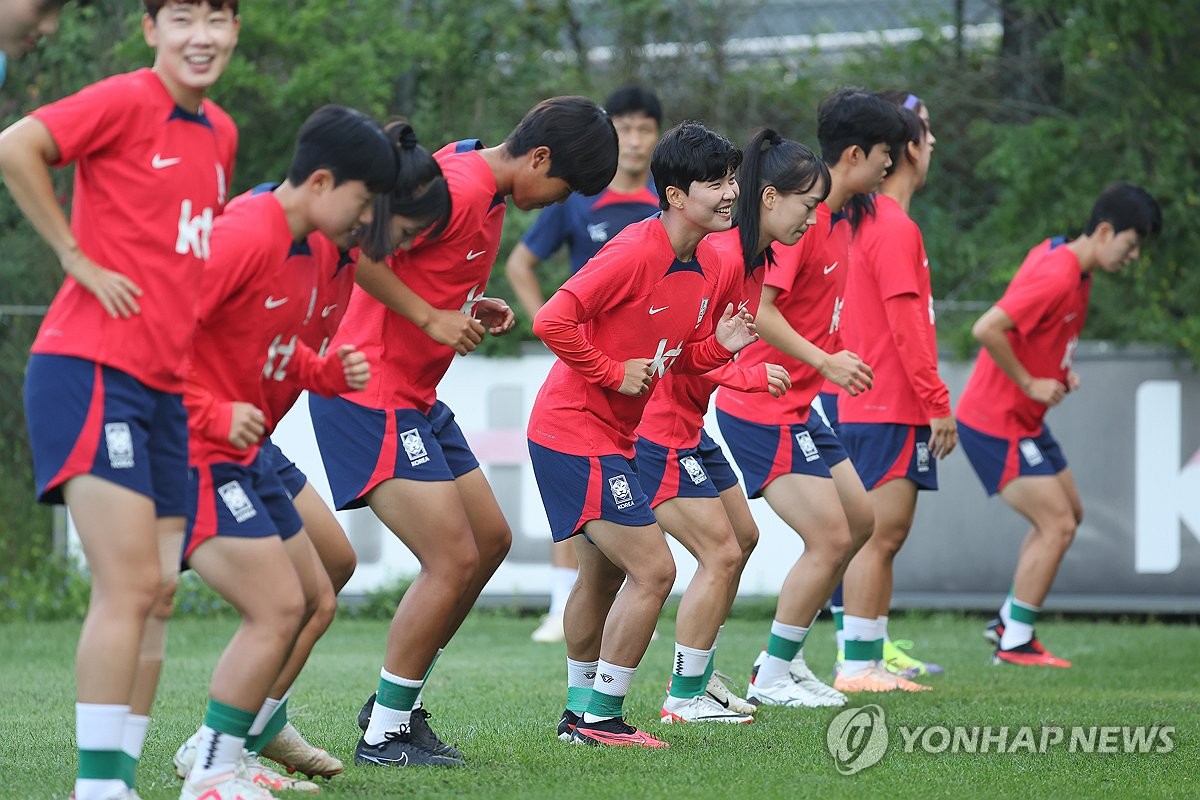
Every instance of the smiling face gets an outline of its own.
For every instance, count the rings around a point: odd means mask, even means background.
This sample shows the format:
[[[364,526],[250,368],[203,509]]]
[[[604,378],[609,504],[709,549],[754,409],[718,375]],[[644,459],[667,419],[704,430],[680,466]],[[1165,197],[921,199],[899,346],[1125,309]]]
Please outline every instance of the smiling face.
[[[694,226],[707,232],[715,232],[727,230],[732,226],[732,214],[733,204],[739,196],[739,187],[733,170],[729,170],[723,177],[708,181],[693,181],[686,195],[675,186],[668,187],[667,198],[670,205],[680,210],[686,220]]]
[[[229,8],[214,8],[205,2],[194,4],[179,2],[168,2],[155,17],[143,16],[143,31],[146,43],[157,51],[153,68],[177,103],[189,111],[198,111],[206,91],[216,82],[228,65],[237,42],[240,20]]]
[[[4,12],[0,19],[0,50],[10,57],[19,57],[33,48],[41,37],[53,34],[57,29],[62,3],[57,0],[11,0],[5,4]]]

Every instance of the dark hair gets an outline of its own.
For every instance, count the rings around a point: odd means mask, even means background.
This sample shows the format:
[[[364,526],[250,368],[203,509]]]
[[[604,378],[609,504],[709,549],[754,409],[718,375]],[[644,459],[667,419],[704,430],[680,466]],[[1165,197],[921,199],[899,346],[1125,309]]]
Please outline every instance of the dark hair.
[[[891,142],[892,163],[887,170],[887,176],[893,174],[900,164],[902,158],[908,159],[908,146],[910,142],[919,146],[928,134],[929,128],[925,121],[919,116],[919,109],[925,105],[917,96],[907,92],[896,90],[888,90],[878,93],[879,97],[896,107],[901,125],[899,138]],[[875,216],[876,209],[873,195],[859,193],[849,198],[844,207],[844,211],[852,228],[855,232],[866,218]]]
[[[239,0],[173,0],[181,4],[199,5],[203,2],[207,2],[211,8],[218,10],[228,8],[236,16],[239,12]],[[144,0],[145,13],[155,20],[158,14],[171,0]]]
[[[829,166],[836,164],[848,147],[857,146],[869,154],[873,147],[881,143],[889,144],[898,140],[903,136],[903,126],[896,106],[861,88],[849,87],[836,90],[821,101],[818,110],[818,136],[823,158]]]
[[[1142,239],[1155,238],[1162,230],[1162,216],[1159,204],[1144,188],[1128,182],[1117,182],[1106,187],[1093,204],[1091,214],[1084,235],[1091,235],[1102,222],[1108,222],[1116,233],[1133,228]]]
[[[573,191],[586,195],[596,194],[606,188],[616,174],[618,153],[617,134],[607,114],[590,99],[579,96],[564,96],[543,100],[528,112],[504,142],[509,156],[521,156],[540,146],[549,147],[551,161],[548,176],[564,179]]]
[[[666,210],[668,206],[666,191],[669,186],[674,186],[687,193],[693,181],[703,182],[720,179],[738,167],[742,160],[742,152],[727,139],[696,121],[685,121],[670,129],[657,144],[652,153],[651,170],[658,193],[661,209]]]
[[[423,235],[429,239],[438,238],[449,223],[451,212],[451,199],[449,189],[438,162],[421,146],[411,125],[404,121],[398,120],[387,124],[385,131],[395,147],[398,167],[394,186],[391,191],[379,194],[374,200],[371,223],[367,227],[361,240],[361,249],[371,259],[381,261],[395,250],[390,234],[391,217],[398,215],[421,221],[429,228]]]
[[[605,100],[605,109],[610,117],[614,117],[629,114],[641,113],[654,119],[657,124],[661,126],[662,120],[662,109],[658,97],[651,91],[635,85],[629,85],[616,90]]]
[[[364,113],[344,106],[326,105],[311,114],[302,126],[298,134],[291,164],[287,173],[288,182],[298,186],[319,169],[328,169],[333,174],[335,186],[351,180],[362,180],[373,194],[391,190],[396,181],[397,167],[396,148],[376,121]]]
[[[781,137],[774,129],[764,128],[756,133],[747,146],[738,177],[742,192],[735,210],[735,220],[742,248],[746,276],[750,275],[758,262],[758,256],[761,212],[760,199],[768,186],[773,186],[781,193],[803,194],[812,191],[819,183],[823,185],[822,200],[828,195],[831,180],[828,167],[811,149],[801,143]],[[771,258],[769,248],[767,258]]]

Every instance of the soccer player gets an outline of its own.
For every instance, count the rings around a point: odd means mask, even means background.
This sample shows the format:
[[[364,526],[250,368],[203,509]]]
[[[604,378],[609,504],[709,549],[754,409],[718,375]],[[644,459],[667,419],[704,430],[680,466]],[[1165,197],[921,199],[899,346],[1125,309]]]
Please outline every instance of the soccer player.
[[[607,116],[596,104],[582,97],[557,97],[535,105],[501,145],[485,149],[476,139],[452,143],[435,154],[450,189],[453,215],[438,239],[420,238],[410,249],[394,252],[385,263],[360,258],[358,284],[334,344],[357,342],[379,368],[369,389],[332,399],[309,398],[314,428],[337,508],[368,506],[420,561],[421,571],[403,597],[391,626],[377,693],[360,715],[367,728],[355,751],[355,763],[391,766],[462,765],[461,753],[434,735],[419,696],[436,660],[509,550],[511,534],[490,486],[447,406],[437,399],[436,388],[455,354],[472,351],[485,332],[505,334],[516,321],[507,303],[482,296],[499,246],[507,195],[523,210],[563,201],[572,190],[595,194],[610,182],[616,169],[618,139]]]
[[[871,388],[873,372],[858,355],[845,349],[834,353],[849,262],[849,225],[841,211],[853,193],[875,191],[890,163],[890,143],[899,138],[900,122],[894,106],[860,89],[840,89],[823,100],[818,111],[818,137],[831,177],[827,199],[817,207],[816,222],[796,245],[775,250],[776,266],[766,274],[758,321],[763,341],[748,348],[737,361],[743,367],[770,361],[787,367],[793,387],[782,399],[721,388],[717,394],[718,424],[745,480],[749,498],[762,497],[804,541],[804,552],[784,581],[765,653],[756,661],[747,695],[749,701],[767,705],[814,706],[845,702],[841,694],[818,680],[803,660],[802,645],[810,627],[839,580],[851,556],[870,534],[874,517],[864,488],[838,439],[811,406],[825,378],[855,394]]]
[[[758,531],[737,478],[721,450],[702,427],[709,400],[718,383],[744,389],[766,384],[773,395],[780,396],[791,382],[783,366],[761,363],[744,372],[735,362],[700,377],[669,371],[648,403],[638,428],[637,461],[638,477],[660,526],[684,545],[698,560],[698,570],[684,593],[676,618],[676,641],[672,675],[660,718],[665,722],[751,722],[755,707],[729,691],[713,668],[717,636],[735,597],[741,573],[758,539]],[[805,146],[764,128],[750,141],[737,177],[743,193],[735,211],[735,228],[706,237],[721,260],[723,284],[717,295],[717,308],[730,301],[751,315],[757,314],[765,273],[774,259],[771,245],[793,246],[815,219],[815,210],[830,188],[829,172],[823,161]]]
[[[1097,197],[1083,233],[1073,240],[1060,236],[1043,241],[1029,252],[1000,300],[976,321],[971,331],[983,347],[956,409],[961,446],[989,495],[996,494],[1033,525],[1022,544],[1010,593],[985,635],[998,639],[993,663],[1066,668],[1071,662],[1053,655],[1039,643],[1033,626],[1083,514],[1078,490],[1064,454],[1044,420],[1047,411],[1081,386],[1071,363],[1087,314],[1092,278],[1097,270],[1114,274],[1136,260],[1145,241],[1161,233],[1161,211],[1155,199],[1140,186],[1122,182],[1110,185]]]
[[[565,202],[544,210],[511,252],[506,265],[506,274],[525,313],[532,319],[545,302],[535,271],[537,265],[565,244],[569,247],[571,275],[576,272],[623,228],[658,212],[658,198],[650,177],[650,156],[659,135],[662,118],[661,103],[651,91],[636,86],[626,86],[615,91],[606,100],[605,107],[617,132],[620,151],[617,174],[607,188],[595,195],[572,194]],[[558,642],[564,639],[562,612],[577,575],[578,566],[572,544],[551,543],[552,576],[550,608],[531,638],[539,642]]]
[[[915,514],[918,490],[937,490],[937,461],[953,450],[958,440],[947,388],[938,374],[937,346],[929,264],[920,230],[908,214],[912,195],[924,186],[936,138],[930,127],[928,110],[918,97],[906,92],[886,92],[880,96],[897,105],[905,125],[905,137],[893,145],[893,165],[878,194],[854,197],[852,267],[848,275],[841,331],[843,343],[873,365],[876,383],[871,393],[837,397],[838,434],[868,492],[876,518],[872,535],[852,560],[843,582],[845,604],[875,620],[877,641],[873,640],[871,659],[881,659],[888,670],[908,677],[942,673],[942,667],[912,658],[886,635],[895,556],[909,534]]]
[[[157,680],[136,680],[140,650],[162,660],[162,628],[152,633],[147,622],[160,593],[172,587],[184,525],[187,472],[186,416],[182,402],[183,363],[195,324],[201,274],[214,218],[223,210],[238,140],[233,121],[205,95],[227,66],[238,37],[237,2],[152,2],[145,3],[144,38],[155,50],[154,67],[112,77],[37,110],[0,135],[0,170],[19,207],[57,256],[67,276],[33,344],[24,393],[39,501],[68,505],[82,543],[92,581],[92,593],[77,652],[76,737],[80,754],[76,800],[137,797],[132,788]],[[48,167],[76,164],[71,220],[69,224],[54,194]],[[160,567],[160,545],[170,568]]]
[[[331,623],[337,607],[336,595],[351,577],[356,563],[355,554],[340,525],[305,476],[269,438],[262,440],[262,452],[283,484],[320,559],[317,609],[305,624],[253,727],[245,749],[276,761],[292,772],[331,777],[342,771],[342,761],[308,743],[288,720],[287,706],[290,689],[315,644]],[[362,234],[362,247],[371,256],[383,258],[398,248],[408,249],[418,231],[435,238],[449,220],[450,194],[435,160],[419,143],[410,124],[395,121],[386,130],[395,147],[398,166],[395,187],[375,199],[371,222]],[[356,258],[336,247],[321,231],[313,231],[290,251],[285,270],[316,270],[319,281],[312,319],[300,329],[299,341],[323,356],[345,312],[356,273]],[[266,381],[263,386],[266,405],[280,418],[296,402],[301,390],[293,381]],[[249,755],[245,764],[266,788],[298,788],[298,782],[267,771]],[[196,756],[195,736],[178,751],[175,762],[180,777],[186,776]],[[232,201],[231,208],[244,199],[276,187],[268,184]]]
[[[663,214],[627,227],[552,297],[535,318],[534,331],[558,357],[538,395],[528,425],[529,446],[535,475],[555,541],[573,539],[580,565],[579,578],[565,608],[569,702],[558,727],[559,738],[581,744],[665,747],[666,743],[624,722],[623,702],[676,573],[671,555],[640,486],[634,462],[636,429],[651,392],[670,368],[697,375],[714,369],[755,338],[752,324],[729,302],[715,326],[708,320],[720,283],[719,258],[703,238],[709,233],[729,229],[738,190],[734,172],[742,155],[728,140],[694,122],[685,122],[668,132],[653,150],[652,167]]]
[[[286,409],[272,406],[280,394],[269,386],[290,382],[325,395],[364,387],[371,371],[365,356],[350,344],[343,344],[321,357],[301,341],[305,325],[321,325],[317,304],[326,266],[350,243],[355,228],[370,222],[373,194],[392,189],[396,175],[396,149],[378,125],[364,114],[341,106],[326,106],[313,113],[301,128],[286,179],[278,188],[239,201],[215,226],[210,257],[205,267],[197,333],[193,341],[185,400],[188,407],[190,476],[185,562],[240,612],[242,622],[214,669],[207,710],[180,800],[268,797],[254,763],[246,765],[243,751],[248,737],[260,732],[270,716],[265,703],[305,622],[314,613],[323,573],[315,550],[276,471],[258,445]],[[288,258],[316,230],[326,237],[321,254],[297,261]]]
[[[8,57],[17,58],[32,49],[42,37],[52,35],[57,29],[62,9],[69,0],[0,0],[0,88],[5,84]],[[80,5],[87,5],[90,0],[81,0]]]

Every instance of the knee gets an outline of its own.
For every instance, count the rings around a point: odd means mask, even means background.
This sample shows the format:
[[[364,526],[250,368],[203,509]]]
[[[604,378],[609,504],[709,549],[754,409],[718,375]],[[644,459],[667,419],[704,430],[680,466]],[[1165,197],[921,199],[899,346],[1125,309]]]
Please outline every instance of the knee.
[[[852,552],[857,552],[876,532],[876,522],[873,511],[866,509],[848,515],[849,536],[851,540]]]
[[[723,579],[731,579],[740,570],[743,560],[743,551],[736,540],[731,536],[711,550],[702,560],[706,569],[710,569]]]
[[[441,553],[427,560],[423,566],[430,574],[465,590],[477,575],[481,561],[480,554],[475,542],[468,531],[467,535],[453,537],[446,541],[454,543],[443,548]]]
[[[832,567],[837,568],[847,563],[862,544],[847,526],[833,529],[820,543],[814,542],[811,548],[813,556],[828,561]],[[806,542],[806,555],[809,547]]]
[[[178,585],[178,574],[174,573],[161,578],[158,588],[150,613],[153,618],[164,621],[169,619],[173,612],[174,600]]]
[[[743,566],[759,543],[760,533],[756,525],[751,524],[740,530],[734,529],[737,539],[741,554],[741,559]]]
[[[352,577],[357,565],[357,557],[352,548],[347,547],[330,559],[330,563],[324,564],[332,586],[334,594],[340,592]]]
[[[335,617],[338,604],[336,594],[331,586],[326,585],[318,594],[316,602],[310,617],[310,624],[316,626],[322,631],[327,630]]]
[[[676,575],[676,567],[667,550],[665,558],[656,559],[652,562],[641,566],[636,572],[629,575],[629,580],[640,585],[652,596],[664,603],[673,586]]]
[[[494,570],[503,561],[511,548],[512,542],[512,536],[511,529],[506,525],[502,525],[493,530],[485,533],[477,539],[477,545],[480,552],[480,564]]]

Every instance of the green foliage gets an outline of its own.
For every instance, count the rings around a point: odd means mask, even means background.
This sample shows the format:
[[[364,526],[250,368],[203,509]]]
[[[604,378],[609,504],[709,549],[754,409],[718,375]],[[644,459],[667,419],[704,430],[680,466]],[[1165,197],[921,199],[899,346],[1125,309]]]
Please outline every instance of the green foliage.
[[[395,614],[398,605],[412,582],[412,577],[403,577],[395,579],[381,587],[370,590],[360,599],[349,602],[340,602],[338,613],[339,617],[364,620],[390,620]]]
[[[90,596],[90,584],[85,574],[68,557],[48,557],[31,567],[13,569],[0,577],[0,624],[21,621],[83,620]]]

